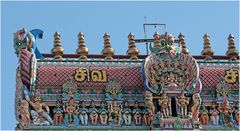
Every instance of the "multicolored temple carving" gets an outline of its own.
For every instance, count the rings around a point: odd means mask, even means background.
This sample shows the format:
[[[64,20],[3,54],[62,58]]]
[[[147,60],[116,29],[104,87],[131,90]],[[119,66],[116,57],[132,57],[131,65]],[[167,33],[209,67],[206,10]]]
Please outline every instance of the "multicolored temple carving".
[[[135,43],[134,35],[131,32],[128,37],[129,43],[129,48],[126,55],[114,55],[114,49],[111,47],[110,36],[107,32],[104,36],[104,48],[101,55],[90,55],[86,46],[83,33],[78,33],[78,47],[75,54],[64,54],[64,50],[60,39],[60,33],[56,32],[54,35],[54,47],[51,54],[41,54],[36,45],[35,40],[43,37],[43,31],[38,29],[30,31],[24,29],[17,31],[14,35],[14,47],[19,60],[19,65],[16,70],[16,86],[15,109],[17,124],[16,129],[59,129],[63,130],[72,129],[133,129],[137,130],[180,129],[238,129],[240,124],[239,119],[239,56],[234,44],[234,37],[230,34],[228,38],[228,49],[225,56],[214,56],[214,52],[211,47],[209,34],[204,34],[204,48],[201,56],[191,56],[186,46],[184,39],[184,35],[180,33],[177,40],[173,35],[166,33],[161,35],[157,33],[154,34],[153,43],[149,46],[151,53],[148,55],[140,55]]]

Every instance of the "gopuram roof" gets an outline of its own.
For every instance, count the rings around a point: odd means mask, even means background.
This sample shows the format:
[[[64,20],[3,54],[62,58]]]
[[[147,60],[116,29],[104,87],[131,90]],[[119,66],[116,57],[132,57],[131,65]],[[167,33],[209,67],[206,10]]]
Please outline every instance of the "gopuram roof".
[[[19,60],[19,65],[16,71],[16,93],[15,106],[16,116],[18,123],[16,129],[44,129],[48,130],[57,129],[63,130],[82,129],[121,129],[128,130],[132,129],[136,130],[181,129],[185,130],[202,129],[237,129],[239,125],[239,55],[234,42],[234,37],[231,33],[228,37],[228,48],[226,51],[226,55],[216,56],[211,46],[210,37],[208,33],[203,36],[203,48],[200,56],[192,56],[187,47],[187,43],[185,43],[185,37],[181,32],[177,38],[167,32],[164,34],[155,33],[152,39],[136,39],[131,32],[128,36],[128,49],[126,55],[115,55],[110,40],[110,34],[105,33],[103,37],[104,40],[103,45],[102,54],[88,54],[89,50],[85,41],[83,33],[79,31],[78,38],[78,46],[75,54],[64,54],[61,41],[60,32],[55,32],[53,47],[50,54],[41,53],[37,48],[35,40],[43,37],[43,31],[38,29],[29,31],[22,29],[14,34],[14,47]],[[151,53],[144,55],[139,55],[139,50],[135,44],[139,42],[147,42]]]

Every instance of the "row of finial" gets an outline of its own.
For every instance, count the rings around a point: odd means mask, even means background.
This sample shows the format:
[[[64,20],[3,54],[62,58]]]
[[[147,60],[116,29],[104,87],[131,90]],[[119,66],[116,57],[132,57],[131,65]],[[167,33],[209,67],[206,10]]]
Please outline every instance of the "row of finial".
[[[114,51],[114,50],[111,45],[110,39],[110,35],[106,32],[103,37],[104,39],[104,48],[102,51],[102,55],[108,60],[109,60],[113,59]],[[54,35],[54,47],[52,50],[52,54],[54,55],[55,59],[61,60],[64,50],[61,43],[60,37],[60,33],[56,32]],[[80,55],[80,59],[87,59],[88,51],[88,49],[85,42],[83,33],[79,31],[78,38],[78,47],[76,51],[76,53]],[[203,49],[201,53],[207,61],[208,60],[213,60],[212,56],[214,55],[214,51],[211,49],[210,36],[206,33],[203,37],[204,41],[204,45]],[[127,55],[130,56],[130,59],[138,59],[139,51],[135,43],[134,36],[131,32],[128,36],[129,44],[127,52]],[[228,49],[226,53],[226,54],[230,59],[231,60],[237,60],[238,54],[238,52],[235,46],[234,41],[234,37],[231,33],[228,38]],[[185,37],[181,32],[178,37],[179,43],[179,45],[182,49],[182,53],[185,54],[189,54],[189,51],[186,46],[185,41]],[[160,46],[159,38],[159,34],[157,32],[153,35],[154,39],[154,47]]]

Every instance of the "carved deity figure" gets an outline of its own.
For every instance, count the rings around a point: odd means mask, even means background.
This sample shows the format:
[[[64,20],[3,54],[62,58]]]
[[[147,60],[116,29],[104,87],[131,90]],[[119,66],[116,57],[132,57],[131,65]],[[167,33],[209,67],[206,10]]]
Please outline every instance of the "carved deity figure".
[[[219,125],[219,112],[220,111],[216,110],[216,108],[212,108],[214,109],[210,110],[210,116],[211,114],[210,119],[212,121],[213,125]]]
[[[132,113],[131,115],[132,111],[129,107],[128,102],[127,100],[125,103],[125,105],[123,111],[123,117],[125,124],[125,125],[130,126],[132,121]]]
[[[120,104],[119,106],[118,103],[116,100],[114,100],[109,104],[111,105],[108,105],[109,118],[109,122],[110,121],[114,122],[111,124],[115,123],[118,127],[119,126],[121,125],[122,117],[122,112],[121,114],[122,110],[122,105]]]
[[[155,107],[153,103],[153,97],[151,92],[147,91],[145,93],[145,98],[144,102],[146,107],[151,110],[152,110],[153,114],[155,111]]]
[[[223,90],[220,91],[221,95],[221,100],[222,100],[219,104],[218,109],[220,113],[220,123],[226,126],[233,127],[233,124],[234,122],[232,114],[234,110],[230,107],[227,94],[228,91],[227,91],[223,89]]]
[[[87,125],[88,123],[88,109],[87,109],[85,104],[82,102],[82,107],[80,108],[79,117],[82,125]]]
[[[139,105],[137,101],[136,101],[134,106],[133,113],[135,124],[138,126],[140,126],[142,121],[141,110],[140,108],[139,110]]]
[[[53,120],[52,119],[49,115],[50,109],[49,111],[49,107],[46,104],[41,102],[41,100],[42,100],[39,92],[36,92],[36,93],[33,100],[30,100],[29,95],[28,97],[28,93],[25,89],[24,92],[26,100],[30,103],[30,105],[33,107],[34,111],[38,114],[34,116],[37,116],[42,117],[48,121],[51,125],[53,124]],[[47,112],[44,111],[44,107],[45,109]]]
[[[102,100],[101,104],[101,108],[99,112],[100,121],[102,125],[107,125],[108,115],[108,113],[104,102]]]
[[[64,108],[65,115],[65,119],[66,125],[73,124],[78,125],[79,123],[78,117],[79,111],[78,105],[76,104],[73,98],[74,97],[70,97],[70,99],[69,97],[67,103]]]
[[[143,111],[143,116],[145,125],[150,126],[152,125],[154,118],[154,114],[152,110],[151,109],[147,109]]]
[[[187,116],[187,107],[189,103],[189,98],[185,97],[184,92],[182,91],[180,96],[181,97],[177,98],[176,102],[177,100],[177,104],[179,107],[180,114],[182,118],[188,117]]]
[[[54,109],[53,108],[54,118],[54,123],[57,125],[61,125],[61,124],[63,120],[63,107],[62,109],[60,101],[57,101],[57,103]]]
[[[20,125],[23,129],[27,129],[29,127],[30,123],[30,119],[29,106],[28,102],[25,100],[21,100],[21,104],[18,109],[19,114],[20,118]]]
[[[234,124],[232,113],[233,111],[229,105],[229,100],[228,102],[227,96],[224,100],[223,98],[223,102],[219,103],[219,105],[218,109],[220,113],[220,122],[224,124],[226,126],[233,127],[233,122]]]
[[[197,121],[199,121],[199,117],[198,119],[199,114],[199,110],[201,102],[201,99],[199,93],[195,93],[195,95],[194,93],[192,97],[193,103],[193,104],[191,108],[191,112],[192,114],[191,118],[192,118]]]
[[[200,122],[204,125],[208,125],[209,120],[208,111],[205,107],[204,105],[203,108],[200,112]]]
[[[158,103],[161,107],[161,111],[163,112],[163,116],[166,118],[170,117],[171,115],[171,100],[167,95],[165,91],[162,96],[162,98],[161,96],[159,100],[158,98]]]
[[[92,125],[97,125],[98,117],[98,110],[95,106],[95,104],[92,100],[91,104],[91,108],[89,110],[89,114],[91,121]]]

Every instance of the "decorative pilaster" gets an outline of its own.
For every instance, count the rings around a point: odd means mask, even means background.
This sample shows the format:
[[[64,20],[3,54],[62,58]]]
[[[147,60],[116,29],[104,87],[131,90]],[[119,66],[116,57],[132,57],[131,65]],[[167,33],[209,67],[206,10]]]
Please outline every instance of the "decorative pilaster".
[[[213,60],[212,56],[214,55],[214,51],[211,49],[210,36],[207,34],[206,33],[203,37],[204,41],[204,45],[203,49],[201,53],[205,58],[205,59],[210,61]]]
[[[136,47],[134,39],[134,35],[131,33],[129,33],[128,37],[129,43],[128,41],[129,46],[127,52],[127,53],[130,57],[130,59],[138,59],[139,51]]]
[[[185,54],[189,54],[189,50],[187,48],[185,44],[185,37],[181,32],[178,37],[179,41],[179,45],[180,45],[182,49],[181,53]]]
[[[76,53],[79,54],[80,54],[80,59],[87,59],[88,52],[88,48],[86,46],[83,33],[81,32],[79,32],[78,37],[78,48],[76,49]]]
[[[55,32],[54,37],[54,48],[52,49],[52,53],[55,59],[60,60],[62,59],[62,57],[64,50],[62,47],[61,41],[60,38],[60,33],[59,32]]]
[[[107,33],[105,33],[103,37],[104,39],[104,49],[102,51],[102,55],[106,56],[105,57],[105,59],[110,60],[114,59],[113,58],[112,56],[114,55],[114,50],[111,46],[110,39],[110,35]]]
[[[161,44],[159,40],[159,33],[157,32],[155,32],[153,36],[154,38],[154,47],[158,47],[162,45]]]
[[[235,46],[234,41],[234,36],[231,34],[229,34],[228,39],[228,49],[226,53],[227,56],[231,58],[229,59],[234,61],[237,60],[238,55],[238,51]]]

